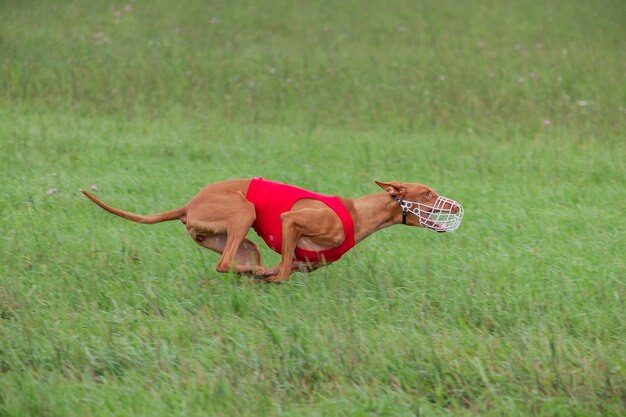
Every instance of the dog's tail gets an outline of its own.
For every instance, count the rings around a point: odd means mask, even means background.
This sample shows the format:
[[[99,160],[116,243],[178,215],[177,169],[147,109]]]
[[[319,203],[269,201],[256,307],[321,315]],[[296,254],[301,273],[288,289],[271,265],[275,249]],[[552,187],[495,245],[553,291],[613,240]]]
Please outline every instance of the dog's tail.
[[[82,193],[103,209],[111,213],[131,221],[143,224],[152,224],[167,221],[175,220],[183,218],[185,215],[187,210],[186,206],[177,209],[150,215],[141,215],[128,212],[115,208],[104,203],[87,191],[81,190]]]

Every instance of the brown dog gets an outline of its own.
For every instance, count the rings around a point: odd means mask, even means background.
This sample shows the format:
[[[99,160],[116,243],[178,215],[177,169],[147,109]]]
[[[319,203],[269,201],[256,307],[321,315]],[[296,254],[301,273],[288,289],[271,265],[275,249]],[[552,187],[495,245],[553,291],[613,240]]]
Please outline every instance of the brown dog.
[[[146,216],[126,212],[105,204],[88,192],[82,191],[88,198],[107,211],[134,222],[148,224],[180,219],[196,243],[221,254],[216,271],[252,274],[273,282],[287,281],[293,271],[309,272],[336,260],[354,245],[373,233],[386,227],[401,223],[442,232],[457,229],[464,211],[458,202],[441,197],[430,187],[421,184],[375,181],[385,192],[352,199],[324,196],[293,187],[256,178],[232,180],[207,185],[186,205],[178,209]],[[280,263],[270,268],[262,266],[260,253],[255,244],[245,237],[252,226],[273,249],[282,255]],[[274,207],[283,197],[291,195],[283,209]]]

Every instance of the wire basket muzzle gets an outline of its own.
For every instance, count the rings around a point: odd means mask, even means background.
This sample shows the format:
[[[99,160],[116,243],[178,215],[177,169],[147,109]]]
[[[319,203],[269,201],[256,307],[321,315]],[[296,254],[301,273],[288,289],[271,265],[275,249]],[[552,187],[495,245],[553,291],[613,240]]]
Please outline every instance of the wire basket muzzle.
[[[464,212],[463,207],[457,202],[446,197],[439,196],[433,206],[428,205],[415,202],[404,201],[403,208],[405,211],[410,212],[418,217],[420,226],[424,228],[438,232],[451,232],[456,230],[460,225]]]

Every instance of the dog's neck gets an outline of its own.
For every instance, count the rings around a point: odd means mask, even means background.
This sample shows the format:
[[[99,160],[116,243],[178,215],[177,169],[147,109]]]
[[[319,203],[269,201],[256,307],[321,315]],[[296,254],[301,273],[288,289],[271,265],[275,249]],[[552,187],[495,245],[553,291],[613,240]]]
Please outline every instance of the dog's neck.
[[[392,199],[388,193],[378,193],[350,200],[354,211],[350,210],[353,218],[355,238],[355,243],[359,242],[368,236],[377,231],[395,224],[400,224],[402,221],[402,212],[397,202]]]

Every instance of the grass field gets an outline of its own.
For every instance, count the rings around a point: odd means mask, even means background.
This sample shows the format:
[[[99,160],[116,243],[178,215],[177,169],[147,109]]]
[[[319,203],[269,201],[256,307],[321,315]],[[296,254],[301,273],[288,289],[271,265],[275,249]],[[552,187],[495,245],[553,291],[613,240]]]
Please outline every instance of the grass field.
[[[621,1],[292,1],[190,1],[116,2],[4,0],[0,10],[0,416],[444,416],[618,416],[626,413],[625,199],[626,161],[626,9]],[[442,235],[397,225],[371,236],[337,263],[308,275],[295,274],[286,285],[263,285],[251,279],[213,272],[218,256],[195,246],[179,221],[144,227],[108,215],[77,192],[96,184],[99,198],[127,210],[148,214],[181,206],[208,182],[259,175],[325,193],[354,197],[378,191],[373,179],[426,183],[465,206],[465,218],[457,233]],[[279,258],[264,248],[263,257],[271,264]]]

